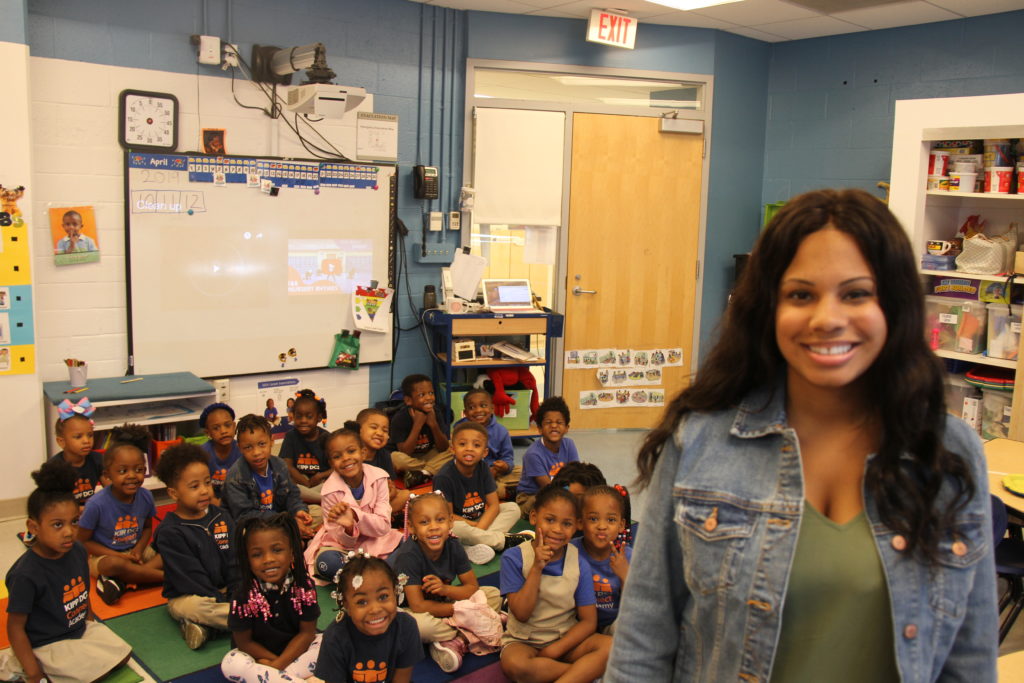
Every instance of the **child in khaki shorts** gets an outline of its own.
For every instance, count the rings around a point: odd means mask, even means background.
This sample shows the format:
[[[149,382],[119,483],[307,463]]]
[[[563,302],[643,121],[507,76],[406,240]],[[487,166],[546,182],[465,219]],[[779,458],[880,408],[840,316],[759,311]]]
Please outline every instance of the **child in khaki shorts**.
[[[406,376],[401,385],[405,407],[397,412],[391,420],[388,448],[392,451],[392,460],[396,472],[404,472],[404,481],[407,488],[414,488],[431,479],[446,464],[452,460],[448,437],[449,421],[436,404],[433,384],[429,377],[419,374]]]
[[[173,446],[164,452],[157,466],[157,475],[167,486],[168,495],[176,502],[176,510],[166,515],[158,530],[154,543],[164,561],[164,581],[163,596],[168,599],[167,607],[170,615],[180,623],[182,635],[189,649],[200,648],[210,636],[210,629],[227,630],[229,610],[228,594],[238,579],[237,565],[232,547],[234,523],[226,512],[212,504],[213,490],[206,454],[197,446],[188,443]]]

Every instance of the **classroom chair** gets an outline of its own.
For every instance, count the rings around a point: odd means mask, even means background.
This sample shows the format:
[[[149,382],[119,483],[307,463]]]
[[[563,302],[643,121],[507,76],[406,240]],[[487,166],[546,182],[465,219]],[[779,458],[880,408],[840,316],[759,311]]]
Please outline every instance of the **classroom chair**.
[[[999,631],[999,643],[1004,640],[1024,607],[1024,544],[1019,527],[1012,529],[1010,535],[1006,535],[1008,525],[1008,515],[1005,504],[996,496],[992,494],[992,522],[997,576],[1008,581],[1008,590],[999,597],[999,615],[1008,609],[1006,615],[1001,619]]]

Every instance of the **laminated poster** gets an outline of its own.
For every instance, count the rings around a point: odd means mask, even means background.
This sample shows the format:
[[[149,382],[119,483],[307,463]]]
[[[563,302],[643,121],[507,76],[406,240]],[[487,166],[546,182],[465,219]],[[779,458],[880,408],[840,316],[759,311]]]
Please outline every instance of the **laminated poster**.
[[[654,407],[659,408],[664,406],[665,394],[663,387],[652,388],[634,388],[625,387],[614,389],[588,390],[580,391],[579,408],[585,410],[592,409],[638,407]]]
[[[644,367],[632,366],[626,367],[600,368],[597,372],[597,378],[603,387],[658,385],[662,384],[662,367]]]
[[[352,297],[352,309],[355,328],[360,330],[385,333],[390,328],[390,320],[389,313],[394,290],[386,287],[377,288],[357,286]]]
[[[49,212],[51,234],[54,245],[55,263],[59,266],[98,262],[100,258],[97,229],[93,206],[74,206],[72,207],[50,207]]]
[[[647,368],[674,367],[683,366],[683,354],[681,346],[673,348],[635,349],[589,349],[569,350],[565,352],[565,369],[611,368],[615,367],[631,369],[638,367]],[[659,379],[654,383],[660,383]]]

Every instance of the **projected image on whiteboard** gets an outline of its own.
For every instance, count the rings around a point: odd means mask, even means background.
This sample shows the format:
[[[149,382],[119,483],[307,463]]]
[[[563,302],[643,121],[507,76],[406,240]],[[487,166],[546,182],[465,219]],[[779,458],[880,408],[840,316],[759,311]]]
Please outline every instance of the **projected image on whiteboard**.
[[[352,293],[355,284],[368,284],[372,278],[373,255],[371,240],[349,239],[288,239],[288,270],[287,289],[289,295],[300,295],[341,293]]]

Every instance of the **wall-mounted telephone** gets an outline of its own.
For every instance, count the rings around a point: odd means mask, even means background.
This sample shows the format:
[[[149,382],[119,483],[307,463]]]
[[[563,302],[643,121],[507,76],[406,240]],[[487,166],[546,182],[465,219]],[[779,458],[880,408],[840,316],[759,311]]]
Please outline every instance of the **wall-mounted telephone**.
[[[417,165],[413,167],[414,197],[420,199],[437,199],[439,196],[439,180],[437,167],[429,166]]]

